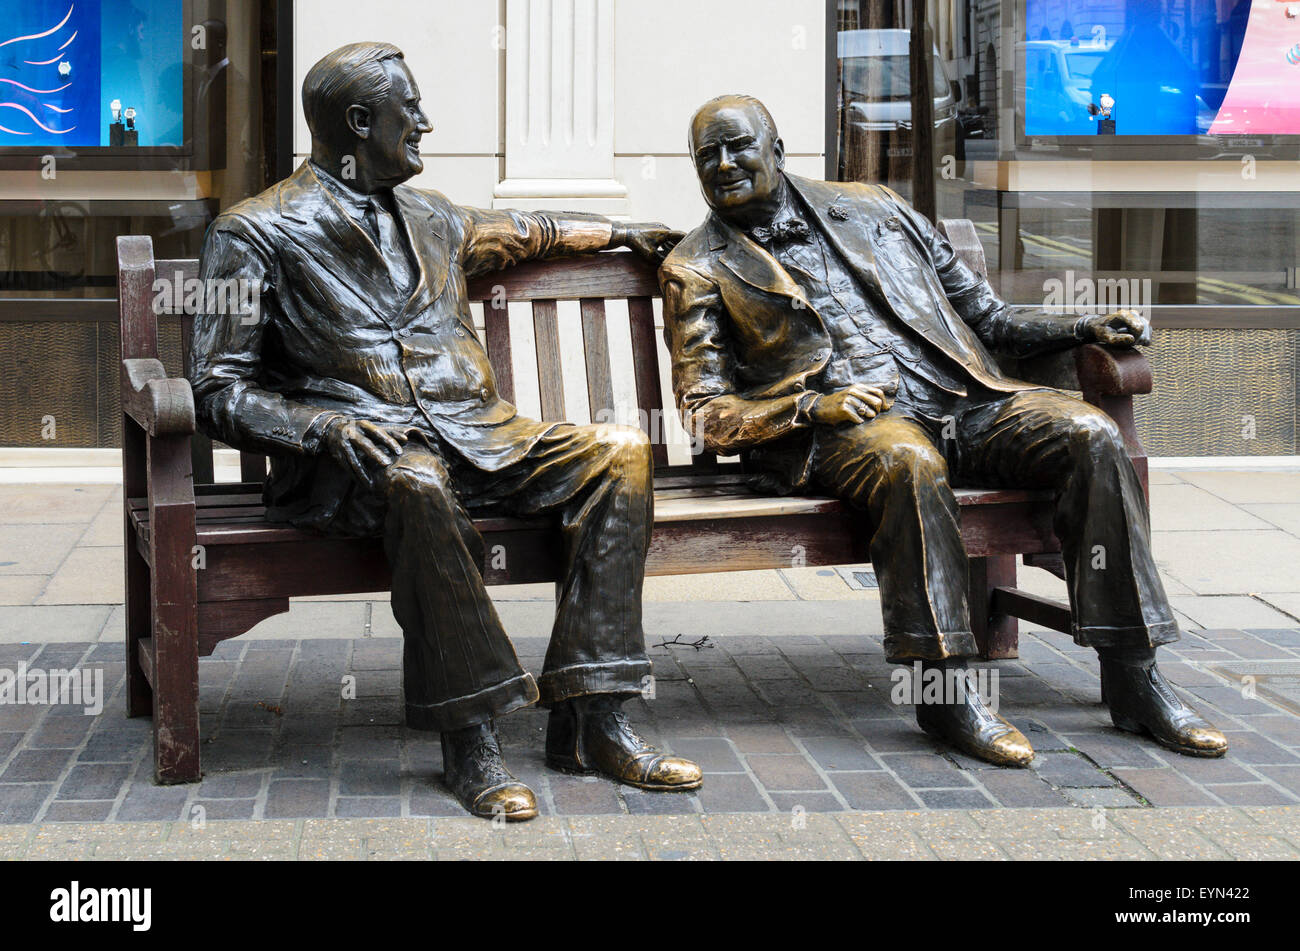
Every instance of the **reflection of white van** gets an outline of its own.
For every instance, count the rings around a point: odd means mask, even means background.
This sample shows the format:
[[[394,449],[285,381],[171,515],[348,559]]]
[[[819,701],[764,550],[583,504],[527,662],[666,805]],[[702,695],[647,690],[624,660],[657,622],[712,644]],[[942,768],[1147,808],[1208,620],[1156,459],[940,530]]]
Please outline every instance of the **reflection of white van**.
[[[845,121],[859,131],[890,133],[888,147],[890,156],[910,154],[911,100],[909,53],[910,31],[905,29],[863,29],[838,32],[838,56],[840,61],[842,106],[846,111]],[[956,153],[957,104],[953,88],[935,46],[932,52],[933,111],[935,130],[934,148],[936,156]]]

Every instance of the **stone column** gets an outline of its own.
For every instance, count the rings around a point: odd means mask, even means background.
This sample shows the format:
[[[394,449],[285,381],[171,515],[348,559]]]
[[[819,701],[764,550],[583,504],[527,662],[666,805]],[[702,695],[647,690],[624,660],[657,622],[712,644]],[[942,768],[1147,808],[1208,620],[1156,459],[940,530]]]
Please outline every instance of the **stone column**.
[[[493,206],[530,210],[572,210],[619,216],[628,213],[628,190],[614,179],[613,128],[614,106],[613,74],[614,0],[506,0],[506,96],[505,179],[495,187]]]

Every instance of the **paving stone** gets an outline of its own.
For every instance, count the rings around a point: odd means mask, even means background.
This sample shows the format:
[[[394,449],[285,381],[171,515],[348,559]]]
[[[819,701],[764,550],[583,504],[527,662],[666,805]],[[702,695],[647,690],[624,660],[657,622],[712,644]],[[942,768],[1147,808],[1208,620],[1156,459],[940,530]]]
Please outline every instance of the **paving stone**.
[[[147,780],[131,784],[117,811],[116,819],[120,821],[167,821],[182,818],[185,804],[192,788],[187,786],[156,786]]]
[[[264,811],[266,818],[285,818],[324,817],[329,813],[330,783],[326,780],[302,779],[284,779],[274,781],[270,784]]]
[[[61,800],[87,800],[116,798],[128,775],[130,768],[123,764],[80,764],[73,767],[59,787],[57,798]]]
[[[1000,805],[1007,807],[1042,807],[1063,806],[1067,800],[1031,770],[995,769],[981,772],[978,777],[978,781]]]
[[[1259,766],[1258,771],[1274,782],[1293,793],[1300,794],[1300,766],[1266,766]]]
[[[1300,802],[1300,796],[1286,792],[1266,783],[1246,783],[1225,785],[1206,784],[1205,788],[1228,805],[1249,806],[1285,805]]]
[[[918,801],[894,777],[882,772],[837,772],[830,775],[830,780],[835,789],[841,794],[851,809],[860,810],[918,809]]]
[[[1122,766],[1130,768],[1159,768],[1162,763],[1155,753],[1158,748],[1152,743],[1131,735],[1068,734],[1065,739],[1080,752],[1103,768]]]
[[[67,749],[25,749],[17,752],[0,776],[0,783],[16,783],[49,782],[58,780],[67,764],[72,757],[72,751]]]
[[[706,789],[717,790],[717,807],[710,807],[708,811],[729,811],[727,807],[738,802],[743,803],[740,812],[755,806],[755,799],[745,799],[743,789],[733,789],[729,795],[726,788],[729,781],[742,781],[754,786],[747,776],[732,774],[719,774],[709,778],[697,793],[669,793],[645,791],[626,787],[620,792],[629,813],[636,815],[666,816],[671,815],[697,815],[699,811],[700,796]],[[757,808],[766,810],[766,805],[758,798]]]
[[[1170,768],[1150,770],[1137,770],[1118,768],[1114,771],[1115,776],[1138,792],[1144,799],[1157,806],[1188,806],[1213,804],[1214,800],[1201,788]]]
[[[851,737],[805,737],[799,740],[809,756],[824,770],[839,770],[868,771],[882,768],[880,764],[868,750],[863,742]]]
[[[0,824],[26,823],[33,822],[53,788],[52,784],[2,784],[0,788]]]
[[[83,801],[51,802],[42,818],[42,823],[82,822],[96,822],[106,820],[109,816],[115,803],[113,800]]]
[[[398,796],[387,796],[352,797],[340,795],[335,805],[335,815],[339,817],[378,818],[393,818],[400,817],[402,813],[402,799]]]
[[[414,816],[437,816],[456,817],[465,815],[465,810],[448,792],[426,785],[417,785],[409,794],[409,815]]]
[[[844,804],[831,792],[775,792],[769,791],[768,795],[775,806],[777,811],[792,815],[796,808],[802,809],[805,814],[818,813],[839,812],[845,809]]]
[[[355,762],[343,762],[339,770],[339,795],[344,796],[400,796],[401,778],[401,765],[397,759],[391,760],[370,760]]]
[[[705,773],[728,772],[742,772],[744,768],[730,742],[724,737],[685,737],[669,739],[672,753],[695,762]]]
[[[771,753],[775,754],[786,753],[797,753],[798,749],[780,727],[775,727],[771,724],[758,725],[729,723],[726,727],[727,736],[738,750],[743,753]]]
[[[595,777],[575,777],[556,774],[550,778],[550,791],[555,807],[555,812],[560,815],[583,815],[622,814],[624,810],[617,785],[610,781]]]
[[[826,784],[809,762],[801,755],[752,754],[747,757],[747,763],[760,783],[769,790],[818,790],[826,788]]]
[[[74,749],[82,745],[95,721],[91,716],[75,716],[71,717],[59,716],[45,718],[33,733],[27,738],[26,746],[31,749]]]
[[[1117,787],[1107,788],[1067,788],[1060,791],[1071,803],[1087,808],[1142,808],[1142,804],[1124,789]]]
[[[913,788],[944,788],[970,786],[972,781],[966,774],[955,768],[946,760],[929,755],[916,753],[891,753],[879,755],[879,758],[886,768],[892,770],[904,783]]]
[[[1114,780],[1082,757],[1072,753],[1044,753],[1036,756],[1031,767],[1041,778],[1057,787],[1101,787],[1115,785]]]
[[[1238,762],[1254,765],[1300,765],[1300,757],[1296,753],[1253,732],[1237,731],[1224,731],[1229,744],[1227,757]]]
[[[221,775],[205,775],[199,789],[199,796],[203,799],[232,799],[255,798],[260,792],[263,782],[263,773],[233,773]]]
[[[926,806],[933,809],[979,809],[994,808],[999,805],[978,789],[923,789],[916,792]]]
[[[191,820],[201,815],[205,820],[250,820],[254,817],[257,804],[256,799],[198,799],[186,811],[186,817]]]
[[[696,794],[704,811],[709,813],[730,812],[766,812],[770,808],[752,779],[745,774],[716,774],[708,777]],[[632,805],[631,799],[625,793],[624,797],[631,811]]]

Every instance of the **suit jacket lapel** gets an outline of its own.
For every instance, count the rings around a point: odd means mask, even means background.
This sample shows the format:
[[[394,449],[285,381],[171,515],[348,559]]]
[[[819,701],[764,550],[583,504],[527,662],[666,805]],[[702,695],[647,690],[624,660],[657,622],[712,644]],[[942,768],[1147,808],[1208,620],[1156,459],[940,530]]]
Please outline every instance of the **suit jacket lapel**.
[[[286,182],[279,195],[281,216],[305,227],[288,232],[290,239],[311,249],[311,258],[345,286],[352,289],[381,319],[385,316],[383,307],[377,305],[376,297],[392,297],[392,283],[388,276],[388,266],[371,238],[329,192],[312,171],[307,162]]]
[[[805,307],[810,307],[801,289],[772,254],[743,232],[716,215],[711,215],[713,231],[710,237],[715,249],[723,249],[719,259],[726,267],[745,282],[762,290],[802,301]]]
[[[399,188],[394,190],[396,201],[418,268],[417,280],[404,311],[417,314],[440,296],[449,277],[450,251],[447,223],[441,214],[420,201],[411,190]]]
[[[818,182],[787,174],[787,179],[804,200],[820,228],[837,251],[850,265],[864,284],[879,291],[880,285],[875,256],[871,248],[870,228],[873,226],[863,213],[861,199],[849,199],[831,183]]]

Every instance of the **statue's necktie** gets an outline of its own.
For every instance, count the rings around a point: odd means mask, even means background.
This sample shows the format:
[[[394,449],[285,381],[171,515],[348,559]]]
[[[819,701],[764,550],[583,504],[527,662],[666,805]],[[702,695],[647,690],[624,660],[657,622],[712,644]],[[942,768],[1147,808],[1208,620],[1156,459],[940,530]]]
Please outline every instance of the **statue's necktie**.
[[[369,203],[367,215],[373,236],[377,237],[379,250],[389,269],[394,286],[400,292],[410,292],[413,281],[413,271],[411,257],[394,218],[379,201],[372,197]]]

